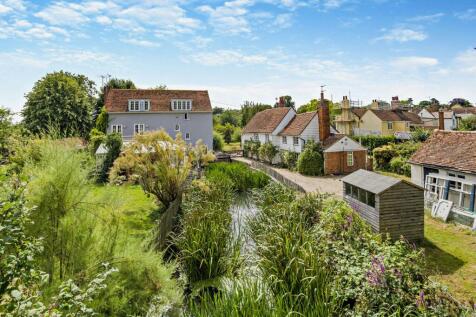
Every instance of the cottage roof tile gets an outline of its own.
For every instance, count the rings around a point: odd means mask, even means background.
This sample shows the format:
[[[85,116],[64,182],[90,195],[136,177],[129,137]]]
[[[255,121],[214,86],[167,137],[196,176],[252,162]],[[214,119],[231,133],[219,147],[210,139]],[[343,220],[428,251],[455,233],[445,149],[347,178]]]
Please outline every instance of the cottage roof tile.
[[[309,124],[316,116],[316,112],[312,111],[314,112],[308,112],[297,114],[290,122],[280,133],[280,135],[298,136],[302,134],[302,133]]]
[[[284,118],[291,108],[287,107],[279,107],[277,108],[269,109],[256,113],[247,124],[243,129],[243,133],[272,133],[278,126]]]

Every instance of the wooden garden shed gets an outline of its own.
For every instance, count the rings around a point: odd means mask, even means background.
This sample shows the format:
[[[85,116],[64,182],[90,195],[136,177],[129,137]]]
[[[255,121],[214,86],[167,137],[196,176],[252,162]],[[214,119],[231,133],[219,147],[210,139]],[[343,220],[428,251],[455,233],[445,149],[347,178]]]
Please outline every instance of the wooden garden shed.
[[[419,241],[423,239],[424,235],[424,193],[423,188],[410,182],[361,169],[341,179],[343,181],[344,199],[364,220],[370,224],[374,231],[385,234],[389,234],[392,239],[396,240],[401,236],[410,241]]]

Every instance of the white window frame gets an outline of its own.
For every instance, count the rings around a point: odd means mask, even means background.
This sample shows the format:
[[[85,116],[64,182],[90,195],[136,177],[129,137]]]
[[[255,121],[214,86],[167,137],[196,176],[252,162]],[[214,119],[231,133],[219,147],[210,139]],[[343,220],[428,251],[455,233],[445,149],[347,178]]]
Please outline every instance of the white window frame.
[[[391,121],[387,122],[387,129],[389,130],[393,130],[393,122],[389,122]]]
[[[269,134],[265,134],[265,143],[270,142],[270,139]]]
[[[190,133],[188,132],[186,133],[185,134],[185,140],[190,140]]]
[[[150,100],[146,99],[129,99],[128,102],[128,110],[132,112],[149,111],[150,111]]]
[[[347,166],[354,166],[354,157],[353,152],[347,152],[347,158],[346,156]]]
[[[123,127],[120,123],[119,125],[112,125],[111,128],[111,132],[114,133],[120,133],[118,134],[123,135]]]
[[[298,146],[299,144],[299,137],[293,137],[293,144],[294,146]]]
[[[177,123],[175,126],[175,131],[178,132],[180,131],[180,124]]]
[[[150,111],[150,100],[144,100],[144,111]]]
[[[172,99],[171,102],[171,109],[174,111],[191,111],[192,109],[192,105],[193,101],[190,99]]]
[[[141,123],[135,123],[134,126],[134,134],[141,134],[145,132],[145,124]]]
[[[282,144],[287,144],[287,137],[286,136],[282,136]]]
[[[253,138],[254,141],[259,141],[259,137],[258,133],[254,133]]]

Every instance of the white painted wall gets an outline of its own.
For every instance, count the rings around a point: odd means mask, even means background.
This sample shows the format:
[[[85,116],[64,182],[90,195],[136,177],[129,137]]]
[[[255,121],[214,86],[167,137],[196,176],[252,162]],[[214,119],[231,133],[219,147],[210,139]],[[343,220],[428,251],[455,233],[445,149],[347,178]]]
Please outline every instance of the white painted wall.
[[[409,164],[411,165],[411,181],[415,184],[423,187],[424,185],[424,167],[420,165],[413,164]],[[453,170],[444,169],[440,168],[439,170],[438,168],[438,174],[449,176],[449,174],[461,175],[465,176],[465,181],[468,181],[473,183],[476,184],[476,175],[472,174],[465,173],[452,171]]]
[[[331,146],[324,151],[325,152],[332,152],[351,151],[357,151],[366,150],[366,148],[365,148],[357,142],[346,136],[336,142]]]

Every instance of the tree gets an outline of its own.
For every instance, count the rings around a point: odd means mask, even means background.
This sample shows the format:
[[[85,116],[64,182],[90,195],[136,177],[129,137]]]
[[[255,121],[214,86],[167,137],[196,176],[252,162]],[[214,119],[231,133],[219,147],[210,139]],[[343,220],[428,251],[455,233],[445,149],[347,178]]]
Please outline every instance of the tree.
[[[24,119],[23,121],[27,130],[34,134],[47,133],[53,128],[62,136],[66,137],[75,136],[87,137],[92,126],[92,112],[94,101],[94,83],[82,75],[77,75],[61,71],[48,74],[40,80],[36,82],[31,92],[26,95],[26,101],[22,114]]]
[[[8,140],[12,133],[13,124],[12,121],[12,114],[10,110],[6,108],[0,106],[0,163],[7,156],[9,151]]]
[[[471,107],[472,105],[469,101],[463,98],[454,98],[449,102],[449,106],[452,107],[458,105],[462,107]]]
[[[235,115],[234,112],[236,113],[238,111],[226,110],[220,115],[220,121],[221,125],[232,124],[230,125],[237,126],[238,124],[238,120]],[[237,115],[239,115],[238,113]]]
[[[263,144],[262,144],[259,149],[259,157],[263,160],[271,164],[274,158],[278,153],[279,151],[276,145],[275,147],[271,142],[267,142]]]
[[[213,107],[213,115],[217,115],[222,113],[224,112],[224,108],[220,107]]]
[[[461,121],[458,128],[459,131],[476,131],[476,115],[471,115],[467,117],[461,120]]]
[[[228,145],[232,140],[233,133],[234,131],[234,127],[229,123],[227,123],[224,127],[223,132],[223,136],[224,140]]]
[[[215,132],[213,134],[213,150],[216,151],[222,151],[223,149],[223,139],[221,135]]]
[[[293,101],[291,96],[287,95],[283,96],[280,96],[279,99],[283,98],[284,100],[284,107],[287,107],[295,109],[295,102]],[[279,103],[280,102],[276,102],[274,106],[275,108],[280,106]]]
[[[256,103],[248,101],[245,101],[241,108],[242,117],[241,118],[241,127],[247,126],[246,125],[256,113],[263,111],[267,109],[272,109],[271,105],[264,104],[260,103]]]
[[[105,90],[108,89],[136,89],[136,87],[133,81],[132,80],[124,79],[113,78],[107,82],[105,86],[101,88],[99,94],[95,108],[93,114],[93,118],[96,123],[97,118],[101,112],[105,104]]]
[[[98,177],[98,182],[106,182],[108,179],[110,169],[113,165],[114,161],[118,158],[121,152],[122,146],[122,136],[117,133],[110,133],[105,138],[105,148],[107,149],[107,153],[103,162],[100,173]]]

